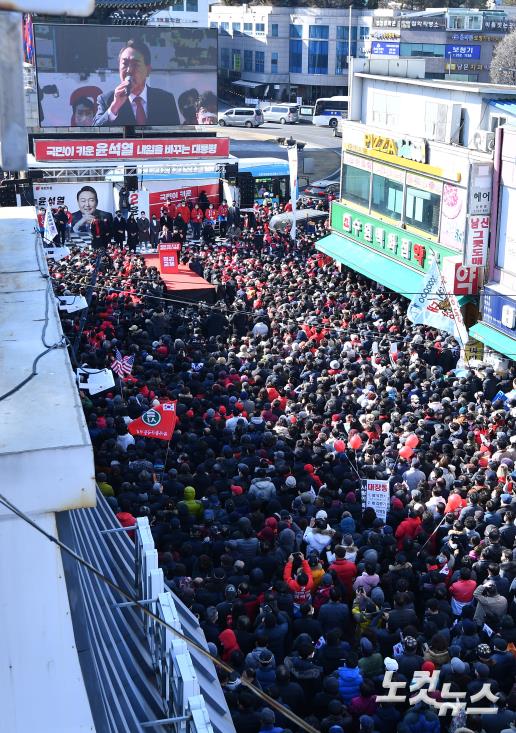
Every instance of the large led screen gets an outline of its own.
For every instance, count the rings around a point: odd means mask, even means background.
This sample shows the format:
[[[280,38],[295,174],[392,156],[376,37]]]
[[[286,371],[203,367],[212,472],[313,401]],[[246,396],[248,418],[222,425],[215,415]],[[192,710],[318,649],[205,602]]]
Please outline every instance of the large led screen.
[[[40,121],[42,127],[70,127],[171,126],[217,124],[217,29],[37,24],[34,26]]]

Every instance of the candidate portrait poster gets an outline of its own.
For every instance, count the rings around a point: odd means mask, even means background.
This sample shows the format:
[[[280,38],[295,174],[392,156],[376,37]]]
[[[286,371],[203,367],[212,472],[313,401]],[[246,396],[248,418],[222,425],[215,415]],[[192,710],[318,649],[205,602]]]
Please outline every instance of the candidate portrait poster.
[[[72,232],[76,234],[90,233],[91,222],[95,218],[107,218],[111,221],[114,210],[113,184],[106,182],[100,182],[75,184],[54,182],[53,183],[33,184],[34,202],[37,208],[49,206],[53,208],[66,205],[72,214]]]

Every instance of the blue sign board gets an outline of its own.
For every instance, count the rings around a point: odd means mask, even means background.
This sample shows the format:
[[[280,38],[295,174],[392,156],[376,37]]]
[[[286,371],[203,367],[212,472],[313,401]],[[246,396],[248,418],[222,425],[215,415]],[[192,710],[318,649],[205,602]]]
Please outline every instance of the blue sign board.
[[[455,59],[480,59],[481,45],[461,44],[446,44],[445,49],[445,57],[447,58],[451,57]]]
[[[513,323],[513,314],[516,314],[516,299],[505,296],[488,287],[485,287],[483,295],[482,322],[493,327],[502,332],[516,339],[516,328],[512,328],[506,324]]]
[[[372,41],[371,45],[371,56],[378,56],[399,57],[399,52],[400,44],[397,42]]]

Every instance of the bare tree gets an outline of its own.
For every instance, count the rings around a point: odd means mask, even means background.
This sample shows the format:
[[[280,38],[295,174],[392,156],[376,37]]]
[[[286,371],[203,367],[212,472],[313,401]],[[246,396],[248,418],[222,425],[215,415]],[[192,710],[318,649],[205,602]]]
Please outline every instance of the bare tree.
[[[492,82],[499,84],[503,84],[516,85],[516,31],[514,31],[503,38],[496,47],[493,56],[490,69],[490,77]]]

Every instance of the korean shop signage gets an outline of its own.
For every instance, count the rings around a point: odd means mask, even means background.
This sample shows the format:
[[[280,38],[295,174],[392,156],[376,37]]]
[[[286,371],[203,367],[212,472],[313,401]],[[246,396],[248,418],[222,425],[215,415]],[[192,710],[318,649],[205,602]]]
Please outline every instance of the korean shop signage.
[[[442,262],[444,257],[456,255],[455,251],[415,235],[401,228],[377,220],[370,216],[358,212],[343,204],[333,201],[331,211],[331,226],[332,230],[356,242],[421,272],[429,269],[432,252],[437,256],[438,262]]]
[[[418,140],[407,137],[396,139],[373,133],[366,133],[364,136],[364,145],[365,149],[374,150],[389,155],[424,164],[427,162],[427,145],[425,140]]]

